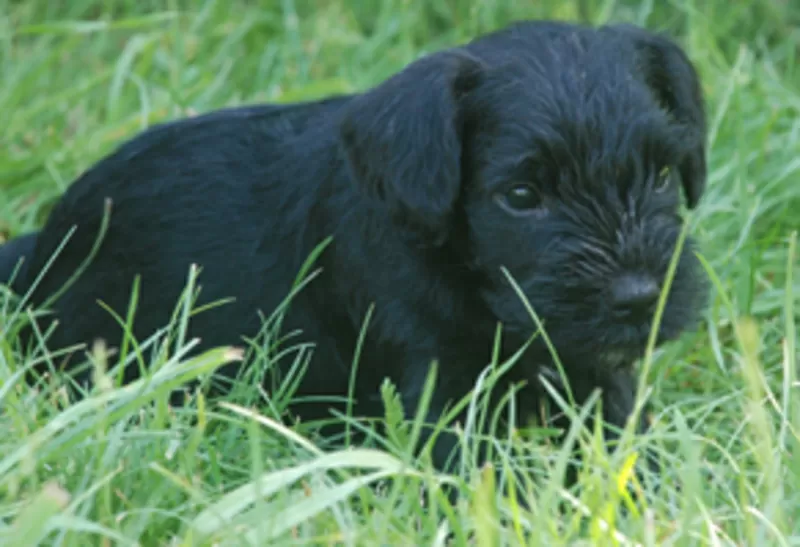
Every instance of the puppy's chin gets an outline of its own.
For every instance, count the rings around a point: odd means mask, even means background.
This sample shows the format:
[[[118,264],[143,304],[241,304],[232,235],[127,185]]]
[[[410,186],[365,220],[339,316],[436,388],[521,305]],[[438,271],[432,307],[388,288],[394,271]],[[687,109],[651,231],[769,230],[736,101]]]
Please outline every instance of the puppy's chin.
[[[590,367],[597,369],[609,371],[634,368],[637,362],[645,356],[650,337],[651,323],[643,322],[639,325],[624,325],[611,322],[601,325],[597,323],[582,325],[576,321],[572,323],[574,327],[562,326],[551,322],[549,329],[545,324],[545,332],[560,361],[567,366]],[[654,348],[657,348],[679,337],[685,329],[685,325],[665,325],[663,321],[655,340]],[[529,351],[540,361],[552,361],[552,355],[543,336],[537,335]],[[523,329],[518,326],[509,329],[516,338],[531,337],[536,329]]]
[[[560,360],[565,363],[583,367],[590,366],[595,369],[608,371],[633,369],[638,361],[644,357],[646,345],[636,346],[616,346],[600,347],[596,346],[583,349],[565,348],[561,351],[557,346],[556,349]]]
[[[594,324],[592,329],[587,328],[584,335],[575,337],[573,332],[565,332],[563,337],[556,332],[552,339],[553,345],[563,358],[576,361],[592,361],[598,367],[609,370],[631,368],[645,356],[651,335],[652,322],[643,322],[639,325],[625,325],[610,323],[600,328]],[[653,342],[655,349],[678,338],[686,329],[686,325],[673,325],[662,322]]]
[[[633,368],[634,364],[643,356],[645,352],[643,348],[632,348],[610,348],[599,351],[596,358],[599,365],[607,369],[618,369]]]

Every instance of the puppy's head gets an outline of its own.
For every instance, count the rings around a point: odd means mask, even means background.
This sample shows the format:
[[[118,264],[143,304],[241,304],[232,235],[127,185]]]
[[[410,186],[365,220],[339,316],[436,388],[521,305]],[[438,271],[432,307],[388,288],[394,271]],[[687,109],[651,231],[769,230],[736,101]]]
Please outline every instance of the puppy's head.
[[[342,142],[355,182],[382,205],[402,229],[433,245],[449,245],[483,282],[478,292],[493,316],[514,332],[530,334],[533,320],[500,269],[506,267],[542,320],[559,353],[619,364],[633,361],[645,349],[656,304],[681,232],[680,204],[695,207],[703,192],[706,177],[704,108],[697,75],[684,53],[670,40],[630,26],[605,27],[597,30],[560,23],[523,23],[458,48],[426,57],[350,103],[342,124]],[[705,284],[689,239],[681,252],[659,331],[659,342],[675,337],[696,320],[704,299]]]

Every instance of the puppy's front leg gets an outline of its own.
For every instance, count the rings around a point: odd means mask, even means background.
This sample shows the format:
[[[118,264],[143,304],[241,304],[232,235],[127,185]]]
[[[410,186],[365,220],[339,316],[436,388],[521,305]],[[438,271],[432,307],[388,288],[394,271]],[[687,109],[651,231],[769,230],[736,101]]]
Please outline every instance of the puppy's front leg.
[[[620,435],[615,429],[623,429],[633,412],[636,403],[637,377],[633,370],[626,368],[618,368],[604,376],[605,381],[601,384],[602,394],[603,418],[607,424],[613,426],[604,428],[605,440],[611,442],[618,440]],[[646,403],[639,414],[635,430],[637,434],[646,433],[649,428],[649,422],[647,416],[650,405]],[[656,456],[650,450],[646,450],[644,456],[646,464],[651,473],[657,474],[660,470],[660,465]]]
[[[606,423],[620,429],[624,428],[629,417],[633,412],[637,387],[635,373],[626,369],[614,369],[602,376],[602,381],[598,384],[602,391],[601,395],[603,416]],[[607,428],[606,439],[610,441],[615,440],[619,437],[618,433]],[[637,432],[641,431],[642,427],[646,427],[646,421],[643,420],[644,411],[640,415],[640,422],[637,426]]]
[[[439,366],[434,387],[425,412],[423,425],[417,446],[422,449],[430,442],[432,437],[436,435],[430,448],[431,462],[437,472],[455,475],[459,472],[462,458],[462,448],[457,434],[452,431],[452,427],[457,423],[463,427],[467,417],[466,409],[461,411],[437,432],[436,429],[444,417],[450,413],[450,409],[473,389],[477,373],[471,375],[469,366],[461,366],[454,370],[453,364],[468,365],[463,358],[459,360],[441,360],[448,366]],[[422,399],[429,370],[428,366],[416,364],[406,369],[401,386],[405,410],[410,415],[414,415],[418,411]],[[452,505],[456,503],[458,496],[458,490],[449,486],[443,486],[443,491]],[[485,460],[486,452],[485,443],[480,442],[475,448],[479,464]],[[425,363],[420,360],[415,363]]]
[[[570,387],[578,405],[584,405],[594,389],[600,389],[601,415],[604,423],[602,428],[604,441],[610,445],[616,443],[620,437],[620,431],[625,428],[629,418],[632,414],[636,403],[637,377],[631,368],[608,368],[583,370],[582,374],[573,373]],[[649,427],[647,416],[648,405],[644,406],[638,418],[635,430],[637,434],[646,432]],[[552,424],[565,432],[570,426],[570,420],[560,412],[557,417],[552,419]],[[646,464],[651,472],[658,473],[660,469],[658,462],[652,452],[645,453]],[[566,484],[573,485],[577,479],[578,468],[570,465],[567,471]],[[590,430],[594,428],[593,412],[589,417],[586,425]],[[566,393],[561,394],[566,398]]]
[[[423,426],[420,433],[419,446],[423,447],[428,443],[436,427],[444,416],[454,393],[454,380],[447,375],[442,373],[440,367],[436,380],[425,414]],[[453,474],[460,459],[459,443],[456,435],[449,430],[441,430],[431,448],[431,457],[433,466],[439,471]],[[429,368],[424,366],[416,365],[407,369],[400,387],[403,399],[404,408],[408,414],[416,414],[422,400]]]

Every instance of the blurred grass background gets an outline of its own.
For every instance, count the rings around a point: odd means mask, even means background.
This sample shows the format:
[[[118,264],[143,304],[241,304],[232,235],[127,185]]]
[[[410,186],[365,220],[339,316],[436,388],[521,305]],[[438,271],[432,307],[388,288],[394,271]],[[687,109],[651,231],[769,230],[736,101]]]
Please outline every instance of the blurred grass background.
[[[588,22],[627,21],[676,35],[698,66],[709,103],[711,173],[708,192],[691,222],[716,281],[716,292],[702,328],[657,353],[651,380],[658,415],[655,432],[668,449],[664,488],[644,510],[620,512],[615,486],[625,461],[595,453],[599,463],[583,477],[581,498],[571,498],[541,476],[528,501],[533,510],[516,513],[468,469],[476,495],[463,507],[421,510],[411,482],[379,495],[365,486],[381,477],[406,475],[399,451],[324,454],[298,431],[276,426],[281,405],[261,399],[253,410],[196,403],[180,413],[166,409],[164,391],[179,374],[194,376],[220,360],[190,361],[176,355],[162,363],[149,393],[114,389],[67,409],[57,407],[58,392],[36,393],[19,385],[17,374],[31,357],[15,354],[10,337],[0,339],[0,539],[5,545],[234,545],[438,545],[449,532],[460,545],[471,533],[479,545],[519,544],[524,536],[532,545],[800,545],[800,399],[797,394],[795,238],[800,200],[800,3],[789,0],[605,0],[429,0],[133,1],[0,0],[0,239],[32,230],[74,177],[130,135],[154,123],[225,106],[267,101],[288,102],[365,89],[422,55],[523,18],[553,18]],[[322,473],[323,468],[373,468],[374,475]],[[244,486],[266,472],[261,498]],[[233,394],[230,403],[251,404],[252,398]],[[14,312],[7,304],[0,311],[0,325]],[[528,453],[546,457],[533,445]],[[233,520],[228,529],[219,515]]]

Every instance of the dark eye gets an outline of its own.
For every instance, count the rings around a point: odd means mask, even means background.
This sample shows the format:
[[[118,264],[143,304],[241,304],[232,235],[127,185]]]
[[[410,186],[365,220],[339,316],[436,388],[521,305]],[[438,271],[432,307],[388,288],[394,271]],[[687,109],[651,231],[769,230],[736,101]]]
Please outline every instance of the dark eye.
[[[535,188],[529,184],[518,184],[513,186],[502,195],[498,196],[502,205],[512,213],[523,214],[539,207],[541,203],[540,195]]]
[[[662,193],[668,190],[672,185],[673,178],[671,169],[668,165],[659,172],[655,182],[654,188],[657,193]]]

